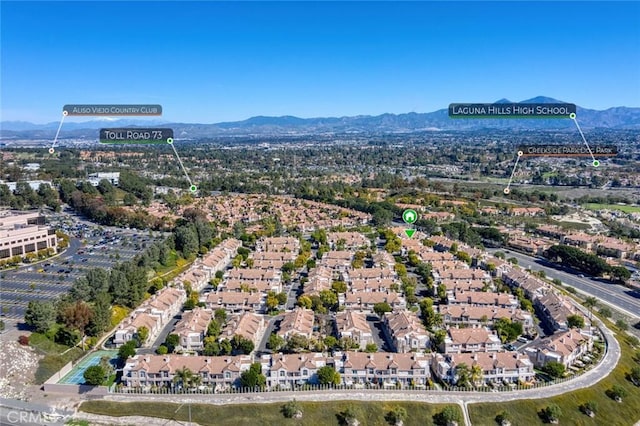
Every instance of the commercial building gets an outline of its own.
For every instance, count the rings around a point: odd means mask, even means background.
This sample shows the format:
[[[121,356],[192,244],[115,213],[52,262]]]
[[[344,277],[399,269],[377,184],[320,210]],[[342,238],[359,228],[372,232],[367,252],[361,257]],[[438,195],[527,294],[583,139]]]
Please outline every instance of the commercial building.
[[[9,258],[15,256],[23,256],[29,253],[36,252],[40,250],[51,249],[57,250],[57,240],[54,229],[44,225],[45,221],[43,216],[36,212],[24,213],[8,212],[0,213],[0,259]]]

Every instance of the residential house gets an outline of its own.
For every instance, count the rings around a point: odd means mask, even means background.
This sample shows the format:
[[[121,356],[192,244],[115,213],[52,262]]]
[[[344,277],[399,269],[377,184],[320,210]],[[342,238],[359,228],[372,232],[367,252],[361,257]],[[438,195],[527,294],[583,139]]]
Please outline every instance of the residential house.
[[[225,326],[220,333],[219,340],[226,339],[232,340],[233,336],[238,335],[253,342],[256,348],[258,346],[265,330],[265,321],[262,315],[246,312],[239,315],[233,315],[228,318]]]
[[[230,313],[241,313],[246,311],[255,312],[262,312],[265,307],[265,296],[259,293],[237,292],[222,291],[220,292],[212,292],[206,295],[203,300],[208,308],[213,310],[222,309]]]
[[[138,339],[138,331],[140,327],[146,327],[149,331],[147,340],[141,343],[143,347],[154,340],[158,333],[162,330],[161,317],[144,312],[135,312],[128,318],[119,324],[118,328],[115,333],[113,341],[115,347],[119,347],[131,340]]]
[[[366,345],[374,342],[371,328],[366,318],[366,314],[353,311],[344,311],[336,313],[336,333],[339,338],[351,338],[358,344],[361,349],[365,349]]]
[[[314,312],[311,310],[298,307],[292,311],[285,313],[283,318],[280,323],[279,329],[277,333],[286,340],[295,335],[301,335],[310,339],[313,333],[314,317]]]
[[[285,354],[280,353],[276,354],[262,356],[261,362],[263,371],[266,372],[267,383],[267,387],[271,388],[277,386],[281,388],[294,388],[308,383],[313,384],[319,383],[317,375],[317,371],[323,366],[332,364],[332,360],[323,354],[319,353]]]
[[[204,348],[204,338],[206,337],[208,326],[213,317],[213,311],[209,309],[199,308],[192,309],[194,310],[184,312],[180,321],[177,322],[172,333],[179,335],[179,345],[186,351],[201,350]]]
[[[241,373],[249,369],[253,359],[249,355],[211,357],[203,356],[163,355],[139,354],[128,359],[123,369],[122,382],[126,388],[139,388],[162,387],[173,388],[178,384],[175,379],[177,371],[187,369],[200,378],[202,386],[218,391],[238,386]]]
[[[500,338],[493,332],[484,327],[472,328],[460,328],[450,327],[447,331],[447,335],[443,344],[442,343],[441,351],[448,354],[453,353],[478,352],[486,352],[499,351],[503,348]]]
[[[588,354],[593,349],[593,339],[590,335],[581,333],[578,329],[569,329],[545,338],[538,342],[535,342],[531,347],[527,348],[527,353],[534,364],[538,367],[542,367],[549,362],[553,361],[561,363],[567,368],[571,366],[584,355]]]
[[[456,291],[448,297],[448,304],[461,304],[477,306],[495,306],[507,308],[517,308],[520,304],[517,298],[511,294],[491,292],[463,291]]]
[[[347,351],[334,353],[334,361],[336,370],[341,374],[342,381],[345,385],[376,384],[382,386],[422,386],[427,385],[431,376],[430,367],[432,355],[419,352],[403,353],[378,352],[373,353]]]
[[[402,309],[406,308],[406,301],[399,293],[392,291],[388,291],[384,292],[380,291],[373,292],[365,291],[347,292],[344,299],[344,305],[346,309],[351,309],[372,312],[375,305],[379,303],[387,303],[394,309]]]
[[[404,310],[388,312],[383,316],[383,325],[393,347],[396,352],[404,353],[413,351],[422,350],[428,347],[430,339],[428,332],[416,314],[410,311]]]
[[[569,327],[567,323],[567,317],[576,314],[576,309],[569,299],[554,292],[549,292],[544,296],[535,300],[534,305],[540,314],[539,315],[541,321],[555,331],[560,330],[567,330]]]
[[[519,383],[524,383],[531,382],[535,377],[534,365],[528,357],[517,352],[478,352],[474,353],[448,354],[438,354],[434,356],[432,367],[435,376],[442,380],[451,384],[455,384],[458,380],[457,371],[457,367],[464,363],[471,370],[474,366],[479,366],[482,372],[480,381],[486,384]]]
[[[327,240],[332,250],[339,249],[356,250],[362,247],[370,247],[370,240],[362,234],[358,232],[329,232],[327,235]]]
[[[443,321],[446,325],[451,325],[482,326],[492,324],[497,320],[501,318],[507,318],[514,322],[522,323],[524,332],[526,333],[534,329],[535,323],[532,316],[529,312],[516,308],[503,308],[495,306],[476,306],[460,304],[461,305],[439,305],[436,310],[442,315]]]

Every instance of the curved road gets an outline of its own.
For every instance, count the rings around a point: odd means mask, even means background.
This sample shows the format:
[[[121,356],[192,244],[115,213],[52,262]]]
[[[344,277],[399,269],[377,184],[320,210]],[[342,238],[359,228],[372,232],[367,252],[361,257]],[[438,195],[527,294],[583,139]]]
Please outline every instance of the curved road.
[[[500,402],[524,399],[536,399],[550,397],[592,386],[610,374],[618,363],[621,353],[619,344],[613,333],[598,319],[594,317],[594,321],[600,327],[607,342],[607,350],[601,362],[593,368],[577,378],[561,383],[540,388],[505,392],[465,392],[431,391],[381,390],[360,390],[292,391],[243,394],[187,395],[124,395],[110,394],[104,399],[121,402],[144,401],[183,403],[204,403],[221,405],[228,404],[255,403],[270,403],[285,402],[294,398],[300,401],[354,400],[407,401],[457,404],[461,406],[467,418],[466,423],[470,425],[466,405],[470,403],[493,402]]]

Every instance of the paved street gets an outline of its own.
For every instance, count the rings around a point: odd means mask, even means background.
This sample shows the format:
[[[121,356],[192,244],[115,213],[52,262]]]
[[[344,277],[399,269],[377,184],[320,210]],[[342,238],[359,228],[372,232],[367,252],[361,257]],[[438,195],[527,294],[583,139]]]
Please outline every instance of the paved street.
[[[540,388],[505,392],[470,392],[428,391],[414,391],[391,389],[349,390],[332,389],[324,391],[295,391],[240,394],[190,395],[121,395],[113,394],[109,395],[104,399],[121,402],[144,401],[162,401],[178,403],[198,402],[212,404],[269,403],[285,402],[294,398],[299,401],[354,400],[362,400],[391,401],[395,400],[436,403],[451,403],[458,404],[465,408],[468,403],[514,401],[512,400],[546,398],[589,387],[608,376],[618,363],[621,354],[619,345],[612,332],[604,327],[600,320],[595,317],[594,322],[602,329],[607,345],[607,350],[601,362],[592,369],[577,378],[561,383]],[[465,423],[470,425],[468,417]]]
[[[499,251],[505,252],[507,258],[514,257],[518,260],[519,265],[526,268],[530,268],[534,271],[543,270],[549,279],[559,278],[564,284],[574,287],[578,290],[593,296],[604,302],[624,311],[629,315],[640,319],[640,298],[633,297],[629,289],[621,285],[606,282],[602,282],[594,279],[580,277],[564,271],[556,269],[543,260],[509,250],[508,253],[503,249],[488,249],[489,253]]]

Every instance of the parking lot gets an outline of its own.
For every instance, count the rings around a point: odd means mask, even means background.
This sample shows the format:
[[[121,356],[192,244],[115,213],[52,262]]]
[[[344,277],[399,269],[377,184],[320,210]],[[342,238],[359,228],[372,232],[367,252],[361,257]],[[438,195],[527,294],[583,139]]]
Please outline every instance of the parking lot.
[[[22,321],[28,302],[34,300],[51,300],[68,291],[76,279],[84,275],[90,268],[109,268],[115,263],[128,260],[141,251],[151,242],[162,237],[158,234],[151,236],[145,231],[123,229],[95,225],[76,216],[63,213],[47,217],[48,224],[70,236],[70,246],[60,254],[47,260],[22,266],[17,269],[0,271],[0,313],[8,327]]]

